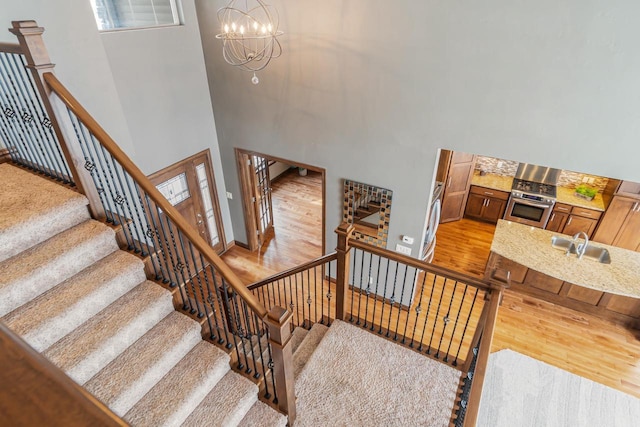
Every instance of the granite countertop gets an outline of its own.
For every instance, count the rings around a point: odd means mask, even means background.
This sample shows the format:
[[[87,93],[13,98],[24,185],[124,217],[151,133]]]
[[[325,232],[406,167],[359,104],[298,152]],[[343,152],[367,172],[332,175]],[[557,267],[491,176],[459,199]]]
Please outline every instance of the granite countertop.
[[[574,189],[566,187],[557,187],[557,202],[599,211],[605,211],[605,207],[602,194],[598,193],[592,201],[585,200],[575,195]],[[481,176],[476,169],[472,178],[471,185],[473,185],[508,192],[512,190],[513,177],[500,175],[489,173],[485,175]]]
[[[587,259],[579,259],[574,255],[566,256],[561,250],[555,249],[551,246],[551,237],[558,235],[571,238],[562,234],[499,219],[495,232],[491,248],[493,252],[539,272],[573,284],[600,291],[636,298],[640,298],[640,253],[599,243],[593,243],[597,246],[605,248],[610,252],[611,264],[603,264]]]
[[[472,178],[471,185],[474,185],[487,188],[508,192],[512,190],[513,177],[494,174],[489,173],[485,175],[481,176],[476,169]]]
[[[589,201],[576,196],[573,188],[563,187],[557,187],[557,202],[585,208],[590,209],[601,211],[605,211],[605,207],[603,199],[601,193],[596,194],[593,200]]]

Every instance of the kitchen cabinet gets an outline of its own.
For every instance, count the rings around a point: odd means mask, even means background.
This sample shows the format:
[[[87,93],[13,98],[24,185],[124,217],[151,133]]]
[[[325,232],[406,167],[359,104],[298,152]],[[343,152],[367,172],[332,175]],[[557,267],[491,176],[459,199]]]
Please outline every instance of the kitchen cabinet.
[[[599,242],[635,251],[640,251],[640,199],[636,199],[622,196],[614,196],[594,236],[593,240]]]
[[[510,193],[472,185],[470,188],[468,199],[464,214],[467,217],[493,223],[497,223],[498,219],[502,218],[505,211],[508,198]]]
[[[562,232],[565,226],[572,208],[572,206],[570,205],[560,203],[556,203],[553,210],[545,229],[556,232]]]
[[[633,197],[640,198],[640,183],[629,181],[622,181],[617,189],[616,194],[628,196]]]
[[[602,214],[600,211],[573,206],[565,224],[561,232],[568,235],[574,235],[582,230],[591,238],[599,219]]]
[[[462,218],[467,200],[470,185],[475,165],[476,156],[472,154],[460,152],[454,152],[447,150],[442,150],[439,168],[447,170],[445,181],[441,212],[441,223],[458,220]]]

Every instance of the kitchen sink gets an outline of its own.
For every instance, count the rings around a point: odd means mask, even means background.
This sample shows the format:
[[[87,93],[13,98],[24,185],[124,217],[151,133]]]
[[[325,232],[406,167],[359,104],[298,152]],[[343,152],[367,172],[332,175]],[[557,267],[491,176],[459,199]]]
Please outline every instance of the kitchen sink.
[[[610,252],[607,249],[588,244],[582,258],[593,260],[605,264],[611,264]],[[551,240],[552,247],[556,249],[562,250],[569,254],[576,254],[583,249],[582,248],[583,243],[576,246],[573,240],[558,236],[553,236]]]

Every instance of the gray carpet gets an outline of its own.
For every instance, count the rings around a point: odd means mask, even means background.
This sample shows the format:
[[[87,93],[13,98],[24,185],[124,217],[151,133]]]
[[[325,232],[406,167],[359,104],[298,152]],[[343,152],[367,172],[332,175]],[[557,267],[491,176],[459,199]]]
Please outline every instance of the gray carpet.
[[[434,360],[347,323],[335,321],[324,337],[296,380],[297,406],[296,426],[448,426],[460,376],[460,372],[449,366]]]
[[[640,425],[640,399],[591,381],[510,350],[502,350],[490,356],[485,380],[477,426],[482,427],[562,427],[566,426],[595,427],[623,427]]]

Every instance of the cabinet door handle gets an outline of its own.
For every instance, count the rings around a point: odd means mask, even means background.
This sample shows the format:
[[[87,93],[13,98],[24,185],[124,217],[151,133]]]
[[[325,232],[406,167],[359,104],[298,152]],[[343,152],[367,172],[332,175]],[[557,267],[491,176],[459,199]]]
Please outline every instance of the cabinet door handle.
[[[638,208],[639,204],[638,202],[635,202],[633,207],[632,210],[634,212],[639,212]]]
[[[487,195],[491,196],[495,193],[485,191],[484,194]]]
[[[552,213],[550,220],[551,221],[553,221],[555,218],[555,213]]]
[[[572,216],[570,216],[566,224],[566,225],[570,225],[572,221]]]
[[[448,177],[448,181],[447,188],[449,188],[451,186],[452,178],[451,176]]]
[[[567,212],[570,210],[567,208],[561,207],[557,207],[556,209],[561,211],[565,211]]]
[[[488,207],[490,203],[490,199],[486,199],[486,207]]]

